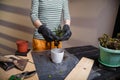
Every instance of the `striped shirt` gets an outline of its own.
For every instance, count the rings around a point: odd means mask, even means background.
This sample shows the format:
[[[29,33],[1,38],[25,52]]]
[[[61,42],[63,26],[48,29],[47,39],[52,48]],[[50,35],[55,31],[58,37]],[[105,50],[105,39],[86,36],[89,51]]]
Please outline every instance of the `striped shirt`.
[[[69,20],[70,18],[68,4],[68,0],[32,0],[31,13],[31,18],[32,22],[37,21],[35,20],[39,20],[43,23],[41,24],[46,24],[48,28],[52,31],[54,31],[61,23],[62,15],[64,20]],[[39,39],[43,39],[42,35],[38,33],[38,31],[39,30],[35,29],[34,36],[32,37]]]

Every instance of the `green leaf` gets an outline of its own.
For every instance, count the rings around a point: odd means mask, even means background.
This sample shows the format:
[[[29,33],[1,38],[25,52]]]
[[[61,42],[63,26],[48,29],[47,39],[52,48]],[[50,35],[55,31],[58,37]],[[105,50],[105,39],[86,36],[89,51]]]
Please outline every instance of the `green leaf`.
[[[48,74],[48,78],[51,78],[53,76],[49,75]]]

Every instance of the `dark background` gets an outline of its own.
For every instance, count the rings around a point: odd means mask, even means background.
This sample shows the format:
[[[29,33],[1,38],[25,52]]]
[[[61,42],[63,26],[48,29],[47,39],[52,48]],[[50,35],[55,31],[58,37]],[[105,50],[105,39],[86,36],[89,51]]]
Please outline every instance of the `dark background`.
[[[113,36],[114,38],[118,35],[116,34],[120,32],[120,4],[119,7],[117,15],[115,24],[113,34],[112,38]]]

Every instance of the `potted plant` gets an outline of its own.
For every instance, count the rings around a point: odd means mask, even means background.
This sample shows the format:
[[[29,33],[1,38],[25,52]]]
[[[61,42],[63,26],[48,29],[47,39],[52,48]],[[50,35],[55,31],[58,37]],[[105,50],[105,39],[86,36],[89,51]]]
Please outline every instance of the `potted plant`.
[[[54,63],[61,63],[63,59],[64,55],[64,49],[62,48],[58,48],[58,47],[60,42],[56,40],[55,42],[54,40],[54,44],[57,48],[51,49],[51,58]],[[64,35],[62,34],[64,34],[62,29],[60,25],[59,26],[58,28],[55,28],[55,32],[56,36],[60,37]]]
[[[113,67],[120,67],[120,33],[118,33],[117,36],[117,38],[112,38],[106,34],[103,34],[103,36],[98,38],[99,42],[100,53],[99,62],[104,65],[106,66]]]

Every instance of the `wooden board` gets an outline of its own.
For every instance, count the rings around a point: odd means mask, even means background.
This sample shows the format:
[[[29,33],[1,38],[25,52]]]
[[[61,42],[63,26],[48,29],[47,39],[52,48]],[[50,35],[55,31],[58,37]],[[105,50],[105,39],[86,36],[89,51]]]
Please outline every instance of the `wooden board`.
[[[68,75],[65,79],[66,80],[87,80],[88,77],[91,70],[92,66],[94,62],[94,60],[84,57],[82,57],[82,58],[78,63]]]
[[[30,62],[28,62],[24,71],[21,71],[15,68],[11,69],[7,71],[4,71],[1,67],[0,70],[0,80],[8,80],[8,78],[12,75],[20,73],[26,71],[31,71],[36,70],[33,60],[31,53],[31,50],[27,55],[27,57],[19,56],[19,58],[29,59]],[[33,77],[26,79],[24,80],[39,80],[37,73],[36,73]],[[11,54],[11,56],[12,56],[12,55]]]

